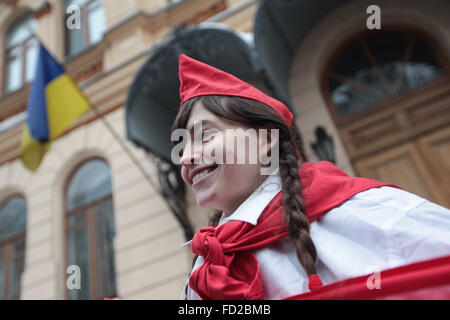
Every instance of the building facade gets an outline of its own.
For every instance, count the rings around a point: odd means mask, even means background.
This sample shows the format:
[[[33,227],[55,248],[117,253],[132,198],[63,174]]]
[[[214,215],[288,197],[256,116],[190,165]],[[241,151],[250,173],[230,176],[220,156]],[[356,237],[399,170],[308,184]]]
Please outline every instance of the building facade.
[[[139,122],[128,118],[130,89],[139,77],[147,72],[163,49],[184,41],[184,30],[207,27],[240,36],[259,76],[248,80],[288,104],[294,113],[310,161],[322,160],[327,150],[325,141],[333,141],[331,159],[348,174],[369,177],[392,183],[446,207],[450,205],[450,0],[379,1],[381,29],[368,29],[369,1],[330,1],[220,0],[139,0],[129,1],[107,0],[51,0],[45,1],[5,0],[0,2],[0,259],[0,294],[3,299],[96,299],[115,296],[125,299],[178,299],[187,279],[192,258],[188,248],[180,248],[187,234],[160,184],[161,171],[151,151],[130,141],[129,131]],[[28,172],[20,161],[20,143],[38,38],[65,67],[95,108],[87,112],[61,137],[55,141],[36,172]],[[207,224],[209,211],[198,208],[190,191],[186,189],[186,216],[193,231]],[[229,66],[237,65],[239,57],[228,53],[226,59]],[[162,100],[174,93],[170,90],[157,97]],[[156,104],[148,103],[148,108],[157,112]],[[220,52],[220,40],[212,52]],[[148,116],[143,108],[136,116]],[[164,79],[172,79],[163,72]]]

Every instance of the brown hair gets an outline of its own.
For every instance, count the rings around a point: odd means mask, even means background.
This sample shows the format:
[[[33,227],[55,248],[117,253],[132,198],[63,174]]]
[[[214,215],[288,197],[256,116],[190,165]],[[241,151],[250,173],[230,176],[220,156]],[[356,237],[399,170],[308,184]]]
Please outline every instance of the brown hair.
[[[309,222],[305,214],[306,210],[302,195],[302,187],[299,172],[299,162],[306,161],[299,132],[294,123],[289,128],[278,114],[272,109],[259,101],[237,97],[207,95],[194,98],[187,101],[182,107],[176,118],[172,127],[172,131],[178,128],[185,128],[192,108],[197,101],[201,101],[206,110],[221,118],[233,121],[257,129],[262,127],[279,129],[279,169],[282,185],[284,215],[290,238],[296,249],[296,253],[299,261],[309,276],[316,274],[315,262],[316,258],[316,250],[309,232]],[[218,223],[221,215],[221,211],[216,211],[215,215],[210,220],[210,226]]]

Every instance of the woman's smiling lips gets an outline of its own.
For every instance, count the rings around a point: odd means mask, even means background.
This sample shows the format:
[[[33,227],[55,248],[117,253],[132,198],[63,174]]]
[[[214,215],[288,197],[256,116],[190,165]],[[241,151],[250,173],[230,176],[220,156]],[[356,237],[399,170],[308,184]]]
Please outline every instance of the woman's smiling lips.
[[[196,185],[198,181],[203,180],[204,177],[207,176],[218,167],[217,166],[216,164],[210,164],[212,165],[207,165],[199,167],[194,168],[193,170],[189,172],[189,178],[192,186]]]

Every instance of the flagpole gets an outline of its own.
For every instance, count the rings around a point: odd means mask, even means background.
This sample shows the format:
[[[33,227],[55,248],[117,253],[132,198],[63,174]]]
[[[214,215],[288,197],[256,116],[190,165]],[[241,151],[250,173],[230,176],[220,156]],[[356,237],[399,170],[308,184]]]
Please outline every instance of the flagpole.
[[[165,202],[173,212],[176,216],[183,228],[185,235],[187,241],[193,236],[192,231],[192,226],[187,216],[186,208],[183,203],[175,199],[176,205],[175,207],[173,206],[160,189],[156,185],[152,180],[148,173],[139,162],[135,155],[134,155],[126,145],[123,140],[110,124],[103,116],[95,106],[91,104],[91,108],[99,119],[100,119],[107,129],[122,148],[131,160],[136,166],[144,177],[157,193]],[[181,208],[182,212],[178,211],[176,206],[178,206]]]
[[[162,194],[159,189],[152,180],[150,176],[146,170],[141,165],[136,157],[125,144],[122,139],[119,135],[110,124],[103,116],[95,106],[91,104],[91,108],[96,115],[104,125],[128,156],[130,159],[136,166],[142,174],[154,189],[162,196]]]

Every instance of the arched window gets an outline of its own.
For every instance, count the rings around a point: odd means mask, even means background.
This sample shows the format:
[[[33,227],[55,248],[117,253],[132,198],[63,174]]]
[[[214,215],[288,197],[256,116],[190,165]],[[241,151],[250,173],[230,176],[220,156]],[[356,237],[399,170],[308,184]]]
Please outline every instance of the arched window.
[[[346,117],[356,112],[408,92],[440,77],[447,72],[440,60],[436,55],[436,51],[425,38],[408,31],[379,31],[372,33],[364,34],[341,50],[339,55],[335,57],[334,62],[325,76],[335,113],[339,117]]]
[[[17,300],[20,296],[20,285],[21,275],[24,269],[25,253],[26,216],[27,209],[25,199],[21,196],[17,195],[8,198],[7,200],[0,204],[0,296],[3,299],[12,299]]]
[[[37,41],[35,37],[36,23],[31,14],[26,14],[14,22],[7,31],[5,41],[5,52],[6,63],[5,86],[4,88],[6,92],[12,92],[22,87],[27,82],[31,81],[34,76],[37,51]]]
[[[79,278],[81,289],[73,288],[67,288],[67,299],[95,299],[116,296],[115,264],[113,243],[115,232],[110,171],[109,167],[103,160],[94,159],[84,163],[78,168],[69,181],[66,191],[66,217],[65,221],[66,231],[67,266],[74,265],[78,267],[80,272]]]
[[[80,52],[85,48],[100,41],[103,37],[104,32],[106,28],[104,11],[102,6],[100,0],[65,0],[65,21],[69,20],[74,27],[70,29],[66,27],[65,38],[66,36],[66,56],[74,55]],[[74,23],[77,22],[70,17],[79,17],[79,23]],[[75,11],[71,10],[66,10],[71,6],[77,9]]]

